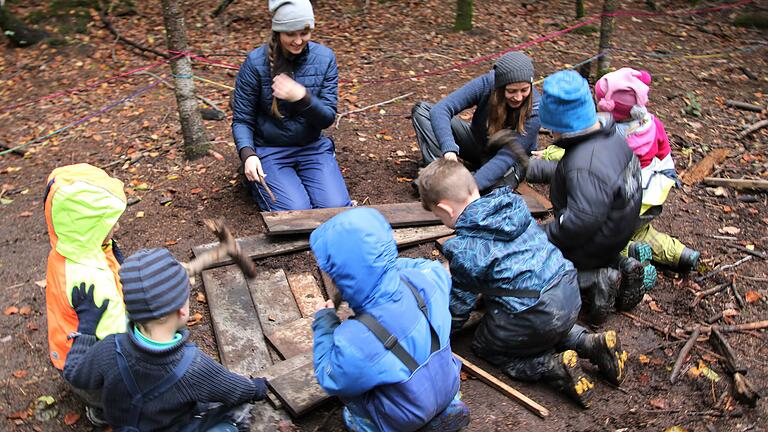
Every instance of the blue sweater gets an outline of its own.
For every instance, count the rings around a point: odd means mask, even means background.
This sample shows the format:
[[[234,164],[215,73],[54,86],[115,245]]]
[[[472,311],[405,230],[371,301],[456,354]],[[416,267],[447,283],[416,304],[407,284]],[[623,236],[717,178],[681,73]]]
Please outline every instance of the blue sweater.
[[[246,402],[264,399],[266,392],[266,381],[262,378],[251,379],[231,372],[195,347],[197,354],[189,369],[173,387],[155,399],[145,404],[142,410],[139,429],[145,431],[153,430],[176,431],[189,422],[194,414],[198,403],[219,402],[229,406],[235,406]],[[114,334],[99,341],[92,335],[81,335],[76,338],[67,358],[63,374],[65,379],[76,388],[89,390],[101,388],[101,397],[105,410],[105,419],[114,428],[127,425],[131,397],[119,371]],[[132,330],[126,333],[131,343],[121,345],[132,373],[140,389],[147,390],[171,373],[183,356],[183,348],[189,336],[189,331],[183,328],[181,339],[173,346],[163,349],[154,349],[137,340]]]
[[[335,54],[331,49],[310,41],[305,50],[293,59],[293,79],[307,88],[307,97],[293,103],[278,99],[278,105],[283,118],[276,118],[271,114],[272,96],[272,77],[269,64],[267,44],[252,51],[242,65],[238,74],[232,99],[233,120],[232,125],[232,132],[239,154],[254,154],[256,147],[289,147],[304,146],[318,141],[322,136],[321,131],[332,124],[336,116],[338,93],[338,72]]]
[[[356,313],[365,312],[373,316],[398,339],[403,348],[421,365],[429,357],[431,336],[427,321],[419,309],[414,297],[400,280],[402,274],[417,288],[427,304],[430,320],[438,335],[441,348],[449,344],[451,319],[447,304],[451,278],[439,262],[422,259],[398,258],[396,245],[389,225],[381,214],[371,208],[357,208],[338,215],[316,229],[310,236],[310,245],[320,268],[331,276],[342,296]],[[319,384],[326,392],[352,401],[377,386],[401,382],[410,376],[410,371],[394,354],[387,350],[371,331],[361,323],[353,319],[341,323],[332,309],[323,309],[316,313],[313,325],[315,374]],[[430,389],[424,389],[425,400],[431,400]]]
[[[480,292],[487,288],[509,292],[509,296],[487,295],[487,299],[498,304],[509,313],[516,313],[532,307],[538,300],[533,298],[513,297],[516,289],[542,291],[557,281],[562,274],[574,267],[550,241],[532,217],[522,197],[514,193],[507,187],[502,187],[470,203],[458,218],[456,225],[456,236],[445,243],[443,252],[449,261],[453,285],[451,292],[450,307],[452,315],[458,318],[466,317],[474,308]]]
[[[488,117],[491,93],[495,90],[494,81],[494,73],[492,71],[474,79],[449,95],[433,106],[430,112],[430,119],[437,140],[443,153],[450,152],[459,153],[459,147],[454,140],[450,124],[452,118],[463,111],[472,107],[476,107],[471,123],[471,130],[475,141],[480,147],[480,153],[485,154],[488,158],[475,173],[475,179],[480,190],[485,190],[495,185],[510,168],[515,160],[514,155],[506,148],[499,150],[494,154],[487,154],[488,132]],[[540,127],[538,110],[539,104],[539,92],[533,87],[533,102],[532,111],[525,123],[525,135],[517,134],[518,142],[528,154],[537,149],[538,132]]]

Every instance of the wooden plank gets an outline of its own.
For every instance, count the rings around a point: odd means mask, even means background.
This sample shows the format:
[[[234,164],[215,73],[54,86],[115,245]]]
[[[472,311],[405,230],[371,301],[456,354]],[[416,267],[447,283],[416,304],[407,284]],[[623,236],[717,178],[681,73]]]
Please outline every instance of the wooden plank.
[[[682,182],[689,186],[691,186],[699,182],[711,173],[715,165],[723,162],[728,157],[729,153],[728,149],[719,148],[711,151],[702,159],[696,164],[680,175]]]
[[[321,278],[324,289],[325,289],[326,299],[331,299],[335,302],[338,296],[338,291],[331,277],[325,272],[321,270]]]
[[[516,190],[524,199],[530,211],[533,216],[540,216],[548,213],[553,207],[550,200],[527,184],[524,182],[519,184]]]
[[[262,332],[261,326],[255,310],[247,284],[240,270],[233,266],[203,271],[202,277],[215,335],[222,362],[228,369],[247,376],[254,374],[272,364]]]
[[[311,326],[314,319],[313,317],[304,317],[288,323],[284,323],[270,332],[265,333],[268,340],[281,356],[285,359],[288,359],[312,351],[313,343],[313,334]]]
[[[301,314],[288,284],[284,271],[279,270],[261,273],[255,278],[248,281],[248,286],[264,335],[276,330],[279,326],[301,318]]]
[[[329,219],[342,212],[349,210],[349,206],[342,208],[334,208],[272,212],[261,212],[262,217],[267,227],[268,235],[281,234],[304,233],[310,232]],[[371,207],[381,212],[388,221],[392,227],[409,227],[425,225],[440,225],[440,220],[430,212],[424,210],[419,202],[410,202],[408,203],[386,204]]]
[[[702,183],[713,186],[726,186],[738,189],[768,190],[768,181],[764,180],[738,179],[733,179],[713,177],[705,177]]]
[[[517,401],[526,408],[535,414],[542,418],[548,417],[550,413],[548,409],[542,406],[514,388],[503,382],[481,368],[458,355],[454,353],[454,356],[462,363],[462,367],[469,373],[475,376],[485,383],[509,397]]]
[[[267,380],[271,380],[288,373],[301,367],[304,367],[309,364],[312,364],[313,360],[312,352],[307,352],[302,354],[292,357],[277,363],[262,371],[259,376],[266,378]]]
[[[289,285],[302,316],[305,317],[311,317],[318,310],[322,307],[324,298],[322,293],[312,273],[306,272],[297,274],[291,274],[287,277]]]
[[[258,259],[277,255],[309,249],[309,239],[305,236],[268,236],[264,234],[256,234],[258,235],[235,239],[243,254],[249,256],[253,259]],[[192,250],[195,256],[200,256],[201,253],[219,246],[219,242],[214,242],[193,247]],[[225,256],[208,267],[209,268],[232,264],[232,260]]]
[[[288,412],[293,416],[300,416],[315,408],[331,397],[321,389],[315,377],[313,365],[310,361],[309,364],[300,367],[288,373],[269,381],[268,386],[277,396],[283,403]]]
[[[435,241],[437,250],[441,253],[443,253],[443,249],[445,242],[455,237],[455,235],[451,235],[439,238]]]
[[[442,237],[451,235],[454,230],[443,225],[434,226],[407,228],[399,228],[393,230],[393,236],[398,247],[401,248],[423,243]]]

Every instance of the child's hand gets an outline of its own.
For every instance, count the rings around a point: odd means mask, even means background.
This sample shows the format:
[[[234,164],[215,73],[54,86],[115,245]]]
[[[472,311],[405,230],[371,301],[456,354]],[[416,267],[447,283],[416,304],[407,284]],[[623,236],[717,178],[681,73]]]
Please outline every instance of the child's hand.
[[[109,303],[108,299],[104,300],[101,306],[97,306],[94,300],[93,293],[95,288],[92,283],[87,290],[84,282],[77,286],[73,287],[72,294],[72,305],[78,317],[79,322],[77,331],[82,334],[95,335],[97,326]]]
[[[335,305],[333,301],[334,300],[328,299],[330,300],[322,300],[318,301],[317,306],[317,310],[320,310],[330,308],[334,308],[335,310]]]
[[[532,151],[531,156],[535,158],[541,159],[542,158],[544,154],[544,150],[534,150],[536,151]]]

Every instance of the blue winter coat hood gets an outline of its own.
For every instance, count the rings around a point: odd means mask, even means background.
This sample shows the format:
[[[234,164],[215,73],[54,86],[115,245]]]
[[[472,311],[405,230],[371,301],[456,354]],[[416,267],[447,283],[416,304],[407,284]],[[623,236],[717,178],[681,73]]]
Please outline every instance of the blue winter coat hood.
[[[310,246],[316,258],[319,268],[331,276],[342,296],[354,310],[364,309],[391,300],[399,299],[401,295],[396,283],[388,283],[388,279],[397,278],[396,264],[397,258],[397,247],[389,224],[380,212],[370,208],[355,208],[339,214],[317,228],[310,236]]]

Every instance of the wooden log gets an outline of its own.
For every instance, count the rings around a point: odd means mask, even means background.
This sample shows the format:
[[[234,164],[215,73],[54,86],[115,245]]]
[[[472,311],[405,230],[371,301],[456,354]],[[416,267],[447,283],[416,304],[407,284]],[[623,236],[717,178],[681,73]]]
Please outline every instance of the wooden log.
[[[759,112],[764,111],[765,107],[753,104],[732,100],[726,100],[726,106],[740,109],[750,111]]]
[[[393,229],[393,236],[399,249],[402,248],[419,244],[446,236],[451,235],[454,230],[443,225],[408,228]]]
[[[701,331],[701,328],[697,326],[693,331],[690,336],[688,340],[682,348],[674,365],[670,377],[670,383],[675,384],[680,374],[682,366],[686,358],[695,344]]]
[[[687,170],[682,176],[682,182],[689,186],[691,186],[701,181],[711,173],[715,165],[723,162],[728,157],[729,153],[729,149],[714,149],[708,153],[705,157],[692,167]]]
[[[711,177],[706,177],[702,180],[705,184],[713,186],[725,186],[739,189],[768,190],[768,181],[764,180],[740,179],[734,179]]]
[[[768,119],[763,119],[753,124],[739,134],[739,138],[743,138],[767,126],[768,126]]]
[[[245,375],[252,375],[272,364],[262,332],[261,326],[248,290],[248,286],[240,270],[233,266],[203,271],[202,277],[215,335],[222,363],[230,370]]]
[[[282,325],[265,334],[270,343],[284,360],[303,354],[311,352],[313,345],[313,334],[311,326],[313,321],[313,317],[305,317]]]
[[[710,336],[709,341],[714,348],[722,353],[724,360],[726,370],[732,375],[734,382],[733,390],[735,399],[752,407],[756,406],[757,401],[760,397],[760,395],[748,379],[744,376],[747,372],[746,368],[738,362],[735,352],[724,336],[717,329],[713,327]]]
[[[282,325],[301,318],[301,314],[288,284],[287,279],[283,270],[262,273],[255,278],[248,281],[248,287],[264,334],[271,333]]]
[[[297,417],[302,415],[312,410],[330,398],[319,385],[315,377],[312,362],[309,362],[307,365],[301,366],[268,382],[269,388],[274,392],[284,405],[287,410],[292,416]]]
[[[289,286],[301,313],[302,317],[311,317],[322,305],[323,295],[312,273],[306,272],[297,274],[291,274],[287,277]]]
[[[523,406],[535,414],[542,418],[549,416],[549,410],[528,397],[514,388],[503,382],[478,366],[470,362],[457,354],[453,355],[462,363],[462,367],[468,372],[493,388],[512,399],[518,402]]]

